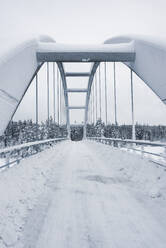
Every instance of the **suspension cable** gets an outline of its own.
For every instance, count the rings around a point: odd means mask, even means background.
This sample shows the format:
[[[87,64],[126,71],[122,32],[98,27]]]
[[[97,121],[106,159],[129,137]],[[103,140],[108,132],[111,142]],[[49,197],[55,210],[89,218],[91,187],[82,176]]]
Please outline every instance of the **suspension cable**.
[[[61,126],[62,116],[62,96],[61,98],[62,90],[62,81],[60,76],[60,92],[59,96],[60,100],[60,124]]]
[[[90,101],[89,99],[88,112],[88,122],[90,125]]]
[[[92,93],[91,91],[90,102],[90,124],[92,124]]]
[[[115,120],[115,125],[117,125],[117,105],[116,90],[116,72],[115,61],[114,64],[114,106]]]
[[[38,125],[38,74],[36,74],[36,125]]]
[[[59,70],[57,66],[57,122],[59,126]]]
[[[94,85],[95,81],[93,79],[93,123],[95,123],[95,89]]]
[[[106,61],[104,64],[105,78],[105,112],[106,122],[106,126],[107,124],[107,74]]]
[[[56,105],[55,100],[55,62],[53,62],[53,120],[55,124],[55,109]]]
[[[100,120],[101,118],[101,68],[99,63],[99,103],[100,113],[99,117],[100,115]]]
[[[133,74],[132,69],[130,69],[131,77],[131,104],[132,118],[132,138],[134,141],[136,137],[135,136],[135,127],[134,112],[134,101],[133,86]]]
[[[96,102],[96,123],[97,121],[97,74],[95,74],[95,90],[96,100],[95,104]]]
[[[92,125],[93,115],[93,98],[92,100],[93,96],[93,90],[91,90],[91,123]]]
[[[49,62],[47,62],[47,113],[48,125],[49,123],[49,119],[50,115],[49,110]]]

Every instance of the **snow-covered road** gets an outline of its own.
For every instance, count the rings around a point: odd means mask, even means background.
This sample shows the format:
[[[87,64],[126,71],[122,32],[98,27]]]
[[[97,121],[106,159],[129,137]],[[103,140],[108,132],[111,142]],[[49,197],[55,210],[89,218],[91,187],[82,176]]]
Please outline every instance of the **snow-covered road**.
[[[49,152],[47,150],[47,158],[50,152],[51,159],[44,165],[50,167],[49,173],[45,173],[46,179],[41,187],[45,188],[38,197],[35,205],[26,216],[26,220],[18,242],[10,247],[39,248],[113,248],[126,248],[130,247],[135,248],[166,248],[166,237],[165,233],[166,227],[165,196],[161,195],[166,184],[157,181],[166,180],[165,171],[141,159],[139,156],[131,154],[100,144],[89,142],[71,142],[67,141],[60,144]],[[38,157],[35,162],[40,163],[40,157]]]

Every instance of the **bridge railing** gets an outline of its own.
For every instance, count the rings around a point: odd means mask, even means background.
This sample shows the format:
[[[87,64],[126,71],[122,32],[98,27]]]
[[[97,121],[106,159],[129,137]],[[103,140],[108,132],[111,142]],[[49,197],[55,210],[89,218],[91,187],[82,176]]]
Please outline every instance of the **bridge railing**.
[[[0,159],[5,161],[1,163],[0,168],[1,169],[6,167],[10,167],[10,165],[14,164],[18,164],[22,159],[38,153],[39,152],[43,151],[45,149],[50,148],[58,142],[60,142],[68,139],[66,138],[53,138],[55,139],[50,139],[39,141],[31,142],[18,145],[0,149]]]
[[[145,154],[148,154],[154,156],[159,157],[165,160],[166,160],[166,143],[154,142],[147,141],[143,140],[136,140],[124,139],[114,138],[96,137],[87,137],[87,139],[92,140],[96,140],[94,141],[100,142],[104,144],[111,145],[112,147],[125,148],[129,151],[131,150],[137,152],[139,152],[143,158]],[[150,151],[145,150],[146,147],[160,147],[164,148],[164,151],[162,153],[158,153]],[[162,165],[164,164],[159,163],[159,165],[166,167],[166,164]],[[150,160],[153,162],[157,163],[157,161]]]

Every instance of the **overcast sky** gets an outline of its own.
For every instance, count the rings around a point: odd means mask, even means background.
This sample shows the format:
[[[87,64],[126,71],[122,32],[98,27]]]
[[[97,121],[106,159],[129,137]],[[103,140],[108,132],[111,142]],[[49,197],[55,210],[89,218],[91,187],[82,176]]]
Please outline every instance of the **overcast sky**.
[[[0,22],[1,36],[8,36],[11,40],[15,37],[22,35],[33,34],[47,34],[54,38],[57,42],[70,43],[81,43],[85,44],[90,43],[100,43],[109,38],[117,35],[128,34],[142,34],[160,36],[165,35],[166,14],[166,1],[162,0],[85,0],[82,1],[78,0],[59,0],[25,0],[0,0]],[[134,78],[135,94],[135,111],[136,121],[143,123],[158,124],[166,124],[166,107],[142,81],[135,76]],[[118,119],[120,123],[131,123],[129,92],[129,70],[123,65],[119,64],[117,67],[118,73],[117,87],[118,95]],[[15,119],[34,118],[34,112],[33,105],[30,107],[28,103],[34,100],[34,87],[32,85],[16,114]],[[109,120],[113,121],[113,105],[111,93],[112,82],[111,73],[112,67],[111,63],[108,68],[109,100]],[[41,96],[45,97],[43,94],[45,80],[43,71],[43,76],[41,76]],[[74,114],[72,121],[80,119],[80,116]],[[40,111],[40,119],[44,118],[43,107]],[[47,102],[41,100],[43,104]],[[78,98],[74,99],[77,103]]]

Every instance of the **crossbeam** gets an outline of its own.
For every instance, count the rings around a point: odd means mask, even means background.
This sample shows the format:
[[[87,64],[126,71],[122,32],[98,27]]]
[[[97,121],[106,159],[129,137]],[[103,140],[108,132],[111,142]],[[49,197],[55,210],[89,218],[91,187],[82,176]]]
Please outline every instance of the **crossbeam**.
[[[133,52],[102,52],[104,53],[98,52],[37,52],[37,58],[38,62],[105,62],[103,61],[112,62],[134,62],[135,58],[135,53]]]
[[[67,77],[89,77],[90,75],[90,73],[82,72],[66,72],[65,75]]]
[[[116,61],[119,62],[132,62],[135,60],[135,56],[134,47],[133,43],[122,43],[117,45],[115,44],[110,44],[88,45],[70,45],[60,44],[53,42],[48,43],[47,46],[41,42],[38,47],[37,54],[36,53],[38,62],[101,62],[105,61],[112,62]]]
[[[66,90],[67,92],[76,93],[81,93],[89,91],[87,89],[75,88],[70,88]]]
[[[68,106],[69,111],[71,109],[85,109],[87,107],[83,106]]]

